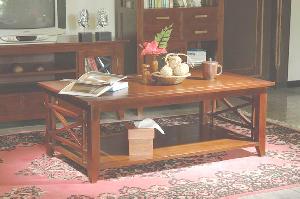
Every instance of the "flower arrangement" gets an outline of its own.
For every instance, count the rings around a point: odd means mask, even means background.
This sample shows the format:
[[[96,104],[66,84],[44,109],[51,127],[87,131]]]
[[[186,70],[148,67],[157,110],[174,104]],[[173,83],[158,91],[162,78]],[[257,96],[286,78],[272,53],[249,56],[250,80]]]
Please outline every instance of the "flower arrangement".
[[[172,30],[173,30],[173,24],[170,25],[165,27],[161,30],[161,32],[156,34],[154,40],[150,42],[144,42],[142,46],[140,43],[140,47],[143,48],[141,55],[155,55],[166,54],[167,52],[166,47],[167,49],[168,42],[170,38]]]

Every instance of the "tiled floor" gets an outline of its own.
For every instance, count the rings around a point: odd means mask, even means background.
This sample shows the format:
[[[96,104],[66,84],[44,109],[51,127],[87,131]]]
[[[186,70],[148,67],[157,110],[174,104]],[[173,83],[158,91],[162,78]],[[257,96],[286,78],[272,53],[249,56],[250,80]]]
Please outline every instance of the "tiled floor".
[[[269,90],[268,109],[268,118],[274,119],[280,121],[285,122],[296,127],[300,129],[300,87],[296,87],[298,88],[289,88],[271,89]]]
[[[298,88],[274,88],[269,90],[268,103],[268,108],[267,117],[271,119],[279,121],[284,122],[296,128],[300,129],[300,87]],[[145,117],[153,117],[184,114],[195,113],[199,110],[197,104],[189,104],[182,106],[171,106],[159,108],[155,108],[145,109]],[[0,134],[7,134],[21,131],[26,130],[31,130],[44,129],[44,121],[29,121],[31,122],[26,122],[10,123],[0,124]],[[296,188],[288,189],[266,193],[258,194],[242,197],[244,199],[293,199],[300,198],[300,187]],[[116,121],[116,113],[106,113],[101,116],[101,118],[105,118],[104,122],[111,122]],[[126,119],[130,120],[134,119],[138,119],[135,115],[134,110],[129,110],[126,114]]]

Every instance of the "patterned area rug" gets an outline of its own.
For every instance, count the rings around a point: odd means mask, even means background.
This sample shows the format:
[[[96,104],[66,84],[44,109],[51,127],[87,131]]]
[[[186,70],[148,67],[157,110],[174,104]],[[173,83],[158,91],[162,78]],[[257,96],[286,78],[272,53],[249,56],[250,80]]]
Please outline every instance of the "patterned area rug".
[[[45,155],[45,150],[43,144],[44,132],[18,132],[14,135],[0,136],[0,198],[112,198],[210,198],[236,198],[245,195],[290,187],[299,186],[300,182],[300,133],[293,129],[272,123],[267,124],[267,152],[265,157],[257,157],[254,147],[212,154],[175,159],[115,169],[109,169],[101,171],[103,179],[94,184],[89,183],[84,171],[81,167],[66,159],[58,157],[51,158]],[[198,121],[198,115],[186,115],[161,118],[156,120],[161,126],[188,125]],[[104,134],[121,133],[126,131],[124,123],[102,124],[101,129]],[[217,125],[245,135],[251,133],[246,129],[217,121]]]

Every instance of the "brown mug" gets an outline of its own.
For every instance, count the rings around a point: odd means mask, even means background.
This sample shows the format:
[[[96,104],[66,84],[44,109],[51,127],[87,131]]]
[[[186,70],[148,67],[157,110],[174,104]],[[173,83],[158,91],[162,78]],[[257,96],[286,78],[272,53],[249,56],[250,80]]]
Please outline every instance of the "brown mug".
[[[216,78],[216,76],[221,75],[222,73],[222,64],[221,66],[218,62],[214,61],[206,61],[202,62],[202,70],[203,78],[206,80],[212,80]],[[218,69],[220,69],[219,71],[218,73]]]

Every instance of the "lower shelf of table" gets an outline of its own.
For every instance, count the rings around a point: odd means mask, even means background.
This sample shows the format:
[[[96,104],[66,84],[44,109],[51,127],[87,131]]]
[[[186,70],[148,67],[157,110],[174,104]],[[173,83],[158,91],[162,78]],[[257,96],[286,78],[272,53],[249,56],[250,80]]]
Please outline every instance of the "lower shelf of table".
[[[128,155],[128,136],[127,131],[114,133],[105,134],[101,136],[100,143],[101,148],[99,151],[100,161],[99,163],[100,169],[122,167],[131,165],[177,158],[178,157],[183,157],[218,152],[242,148],[259,146],[259,143],[251,140],[250,136],[250,132],[246,135],[239,134],[223,128],[218,127],[200,126],[198,122],[192,124],[176,126],[164,127],[165,133],[165,136],[157,132],[155,133],[153,156],[149,157],[149,156],[136,157]],[[62,145],[56,145],[54,149],[84,167],[87,167],[87,162],[83,161],[81,152]]]
[[[215,152],[226,151],[234,149],[258,146],[258,143],[251,141],[250,137],[238,134],[222,128],[216,127],[213,128],[209,127],[202,127],[199,132],[199,125],[182,125],[184,126],[168,127],[166,130],[166,135],[162,135],[157,132],[156,133],[154,141],[154,145],[153,156],[149,157],[134,157],[128,155],[128,145],[127,134],[121,134],[101,138],[101,148],[102,152],[100,155],[100,169],[127,166],[135,164],[144,163],[169,159],[180,157],[204,154]]]

